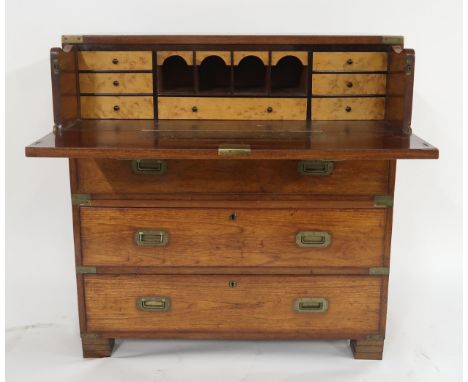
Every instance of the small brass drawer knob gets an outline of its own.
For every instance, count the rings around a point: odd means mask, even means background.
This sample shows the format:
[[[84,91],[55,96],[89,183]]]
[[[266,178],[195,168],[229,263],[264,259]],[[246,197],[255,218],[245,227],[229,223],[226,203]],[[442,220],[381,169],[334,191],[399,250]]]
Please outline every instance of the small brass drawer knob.
[[[353,109],[349,106],[346,106],[345,111],[347,112],[351,112],[352,110]]]
[[[266,109],[266,110],[268,113],[272,113],[273,112],[273,108],[271,106]]]
[[[117,58],[114,58],[112,61],[113,64],[116,65],[120,62],[119,61]]]
[[[198,110],[197,106],[193,106],[191,110],[193,111],[191,112],[195,112],[193,113],[198,112]]]
[[[120,106],[118,105],[116,105],[113,107],[114,111],[119,111],[120,110]]]
[[[346,85],[348,88],[352,88],[353,87],[353,83],[351,82],[347,82]]]
[[[308,248],[325,248],[329,246],[331,242],[332,237],[328,232],[314,231],[301,231],[296,236],[296,243],[299,247]]]
[[[114,80],[113,83],[114,86],[119,86],[120,84],[118,80]]]
[[[328,309],[328,299],[321,297],[303,297],[301,298],[297,298],[294,302],[294,311],[301,313],[325,313]]]
[[[149,296],[147,297],[142,297],[137,300],[137,308],[142,311],[151,312],[165,312],[169,310],[170,306],[170,301],[171,301],[169,297],[161,296]]]
[[[135,243],[139,246],[146,246],[159,247],[166,246],[169,240],[169,236],[167,232],[160,230],[139,230],[134,233],[134,239]]]
[[[348,65],[352,65],[353,64],[353,60],[351,58],[346,61],[346,62]]]

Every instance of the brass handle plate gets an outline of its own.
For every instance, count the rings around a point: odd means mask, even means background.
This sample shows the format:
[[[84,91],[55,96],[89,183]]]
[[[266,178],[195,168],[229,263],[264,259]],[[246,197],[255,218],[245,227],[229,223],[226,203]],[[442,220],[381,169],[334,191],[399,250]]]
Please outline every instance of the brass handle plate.
[[[139,246],[144,246],[159,247],[166,246],[169,240],[169,236],[167,232],[162,230],[137,230],[134,234],[134,239],[135,243]]]
[[[220,145],[218,148],[218,155],[221,156],[237,156],[250,155],[251,153],[251,146],[249,145]]]
[[[325,248],[329,246],[331,242],[331,236],[328,232],[320,231],[300,231],[296,236],[296,243],[299,247],[310,248]]]
[[[137,308],[142,311],[151,312],[165,312],[169,310],[171,303],[170,298],[165,296],[149,296],[147,297],[142,297],[137,300]]]
[[[306,161],[300,161],[298,164],[298,171],[301,175],[316,176],[324,176],[331,175],[333,171],[334,167],[334,161],[318,160],[308,160]]]
[[[328,300],[323,297],[303,297],[297,298],[294,302],[294,311],[301,313],[325,313],[328,309]]]
[[[148,159],[144,159],[140,160],[132,160],[132,168],[133,172],[137,174],[156,175],[161,175],[165,173],[167,168],[167,162],[162,160]]]

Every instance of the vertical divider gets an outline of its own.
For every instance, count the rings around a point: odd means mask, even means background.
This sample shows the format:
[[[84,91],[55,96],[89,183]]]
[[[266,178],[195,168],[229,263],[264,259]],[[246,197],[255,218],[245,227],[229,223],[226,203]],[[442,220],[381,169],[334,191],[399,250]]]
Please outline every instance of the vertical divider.
[[[271,74],[272,56],[272,52],[270,49],[268,52],[268,64],[266,72],[266,91],[268,96],[271,97]]]
[[[152,52],[152,65],[153,87],[153,100],[154,118],[155,123],[158,119],[158,78],[157,71],[158,73],[157,58],[157,51],[155,50],[153,51]]]
[[[233,95],[234,93],[234,51],[231,51],[230,54],[231,61],[230,64],[230,95]]]
[[[306,80],[307,80],[306,88],[307,90],[307,110],[306,119],[311,121],[312,117],[312,110],[311,106],[312,98],[312,78],[313,52],[309,50],[308,55],[308,63]]]
[[[198,68],[197,64],[196,63],[196,52],[194,49],[192,53],[193,55],[193,67],[194,85],[194,91],[197,96],[199,93]]]

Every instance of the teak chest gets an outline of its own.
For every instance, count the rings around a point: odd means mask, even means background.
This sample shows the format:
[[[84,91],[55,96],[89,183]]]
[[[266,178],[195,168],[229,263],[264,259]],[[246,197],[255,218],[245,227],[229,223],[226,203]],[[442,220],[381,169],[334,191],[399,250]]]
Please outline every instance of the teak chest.
[[[51,49],[51,68],[55,127],[53,132],[25,148],[27,157],[69,157],[80,327],[84,357],[110,356],[115,338],[275,339],[349,339],[355,359],[382,359],[385,332],[396,159],[436,159],[439,150],[411,133],[411,117],[415,52],[403,47],[403,37],[383,36],[62,36],[62,48]]]

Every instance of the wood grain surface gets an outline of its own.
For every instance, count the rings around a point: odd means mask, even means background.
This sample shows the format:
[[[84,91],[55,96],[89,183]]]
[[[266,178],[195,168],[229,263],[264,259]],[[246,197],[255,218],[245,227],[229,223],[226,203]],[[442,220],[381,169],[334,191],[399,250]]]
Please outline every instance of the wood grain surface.
[[[153,90],[153,75],[150,73],[80,73],[79,77],[80,91],[82,93],[148,93],[152,94]]]
[[[364,97],[362,98],[313,98],[311,102],[312,114],[312,120],[383,120],[385,116],[385,97]]]
[[[157,64],[158,66],[163,65],[165,60],[170,57],[174,56],[178,56],[184,59],[184,60],[187,64],[188,65],[193,65],[193,51],[187,51],[189,50],[185,51],[158,51],[157,54]]]
[[[150,119],[154,118],[153,101],[153,96],[80,96],[81,108],[81,117],[84,119],[94,119],[98,118],[109,119]]]
[[[138,276],[86,275],[85,280],[88,331],[132,331],[165,333],[165,331],[218,333],[229,332],[238,334],[259,332],[288,335],[292,337],[352,332],[359,335],[375,332],[378,328],[380,295],[380,281],[379,277],[359,276],[319,276],[313,277],[260,276],[231,275],[227,276]],[[323,297],[328,300],[329,308],[325,313],[299,313],[293,310],[294,300],[299,297]],[[145,296],[168,296],[172,301],[168,312],[145,312],[137,309],[137,300]],[[228,286],[229,281],[234,281],[238,284],[233,288]]]
[[[381,266],[383,259],[383,242],[385,226],[385,209],[333,210],[257,209],[197,208],[124,208],[82,207],[81,212],[81,239],[84,265],[156,266],[285,266],[328,266],[366,267]],[[332,237],[330,246],[324,248],[303,248],[296,245],[296,234],[302,231],[321,231],[329,233]],[[134,233],[140,230],[165,231],[169,237],[168,245],[160,247],[145,247],[134,244]]]
[[[315,73],[312,77],[312,95],[385,95],[386,91],[386,74],[355,74],[351,73],[341,74],[319,74]]]
[[[104,70],[109,71],[132,70],[152,70],[152,52],[148,51],[82,51],[78,53],[78,60],[79,70],[91,70],[95,71]]]
[[[387,52],[313,52],[313,71],[387,71]]]
[[[271,65],[275,65],[283,58],[288,56],[292,56],[298,58],[304,66],[308,66],[308,52],[296,51],[275,51],[271,52]]]

